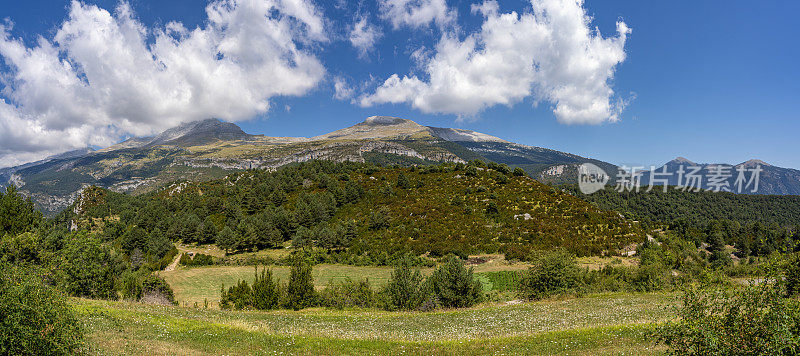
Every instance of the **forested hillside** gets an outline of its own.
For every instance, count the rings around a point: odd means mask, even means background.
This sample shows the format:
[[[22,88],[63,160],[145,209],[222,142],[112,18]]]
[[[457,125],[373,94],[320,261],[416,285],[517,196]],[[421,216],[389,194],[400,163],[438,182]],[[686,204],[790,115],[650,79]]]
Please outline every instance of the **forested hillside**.
[[[641,191],[637,192],[619,192],[610,187],[604,190],[588,195],[580,193],[575,186],[565,186],[565,189],[582,199],[592,202],[604,209],[616,210],[636,220],[669,223],[681,220],[696,225],[705,225],[714,220],[734,220],[744,224],[758,222],[765,224],[777,224],[783,226],[792,226],[800,224],[800,196],[788,195],[741,195],[724,192],[713,192],[709,191],[689,192],[670,187],[666,193],[659,189],[654,189],[650,192]]]
[[[477,162],[470,164],[451,164],[404,168],[383,168],[368,164],[315,161],[286,167],[273,172],[254,170],[233,174],[223,179],[199,183],[185,182],[173,184],[150,194],[133,197],[95,188],[86,190],[73,209],[64,212],[58,219],[62,224],[103,225],[103,233],[108,239],[119,240],[131,250],[155,234],[161,234],[173,241],[188,243],[214,243],[231,252],[283,247],[289,244],[297,248],[316,247],[348,257],[367,255],[382,259],[407,253],[442,256],[452,252],[463,256],[470,253],[505,252],[526,254],[533,249],[565,248],[579,255],[615,254],[621,247],[644,239],[644,234],[638,226],[615,212],[599,209],[575,197],[526,177],[521,170],[511,171],[507,166]]]
[[[659,189],[654,189],[650,192],[618,192],[610,187],[589,195],[582,194],[575,186],[564,186],[565,190],[580,198],[596,204],[600,208],[618,211],[627,217],[651,226],[663,225],[697,244],[707,242],[712,244],[716,241],[737,246],[739,256],[767,255],[777,250],[790,249],[797,237],[800,224],[800,196],[784,195],[749,195],[707,191],[689,192],[670,187],[666,193]]]

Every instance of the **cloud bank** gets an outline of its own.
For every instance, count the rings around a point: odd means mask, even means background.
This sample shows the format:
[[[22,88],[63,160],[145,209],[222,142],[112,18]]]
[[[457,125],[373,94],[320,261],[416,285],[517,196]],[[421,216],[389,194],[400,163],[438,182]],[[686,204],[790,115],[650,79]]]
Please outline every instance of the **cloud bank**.
[[[496,1],[488,1],[472,7],[473,13],[483,15],[484,21],[479,31],[469,34],[461,41],[456,34],[447,32],[442,35],[431,56],[420,59],[424,76],[391,74],[374,92],[360,97],[360,104],[365,107],[387,103],[406,103],[426,113],[454,114],[463,117],[473,116],[485,109],[497,105],[512,105],[529,97],[535,102],[546,101],[554,106],[553,112],[560,122],[570,124],[595,124],[618,121],[622,101],[613,100],[614,92],[610,85],[616,66],[625,60],[624,46],[630,30],[623,21],[617,22],[617,35],[606,39],[595,29],[590,28],[591,19],[584,10],[582,0],[531,0],[532,12],[520,14],[516,12],[501,13]],[[396,16],[405,23],[414,24],[429,17],[419,16],[417,22]],[[390,0],[394,3],[409,3],[402,0]]]
[[[53,153],[91,145],[105,146],[113,143],[122,135],[148,135],[185,122],[214,117],[232,121],[248,119],[269,110],[271,98],[281,95],[305,95],[325,77],[325,67],[307,48],[327,40],[323,18],[315,7],[305,0],[215,0],[206,7],[207,21],[203,26],[191,30],[178,22],[171,22],[162,28],[146,28],[138,21],[127,3],[122,3],[112,12],[76,1],[71,3],[68,17],[50,40],[40,36],[36,45],[31,47],[10,35],[11,24],[0,25],[0,56],[10,70],[3,74],[0,102],[0,167],[40,158]]]

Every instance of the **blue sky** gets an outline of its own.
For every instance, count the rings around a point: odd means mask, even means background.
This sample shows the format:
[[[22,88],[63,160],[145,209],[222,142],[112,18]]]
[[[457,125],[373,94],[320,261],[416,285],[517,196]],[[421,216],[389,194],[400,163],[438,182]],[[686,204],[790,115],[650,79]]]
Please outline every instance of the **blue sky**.
[[[754,157],[784,167],[800,168],[800,158],[796,145],[800,124],[797,114],[800,72],[796,63],[800,56],[799,31],[794,20],[800,7],[798,2],[692,1],[585,1],[583,9],[592,19],[590,29],[597,27],[605,40],[617,37],[617,21],[622,21],[632,30],[624,42],[624,59],[612,66],[613,74],[605,81],[613,93],[608,101],[629,100],[615,121],[594,116],[590,125],[553,114],[558,102],[539,93],[527,95],[507,94],[512,104],[506,105],[489,100],[480,109],[453,114],[463,102],[447,100],[446,93],[434,92],[429,104],[413,105],[414,99],[428,100],[415,94],[399,103],[377,102],[365,107],[359,100],[374,93],[390,75],[419,77],[424,83],[429,73],[412,58],[414,51],[422,48],[433,57],[443,34],[452,34],[458,42],[479,31],[486,17],[470,8],[477,1],[446,1],[448,19],[395,26],[377,2],[333,1],[311,3],[322,23],[322,31],[314,31],[314,21],[305,21],[306,31],[296,42],[300,51],[316,58],[324,73],[311,65],[307,71],[318,76],[311,83],[268,96],[269,110],[240,107],[235,121],[247,132],[275,136],[313,136],[351,125],[371,115],[401,116],[425,125],[471,129],[520,143],[556,149],[618,164],[637,165],[659,164],[681,155],[697,162],[719,162],[738,163]],[[8,79],[18,74],[18,64],[10,64],[5,54],[3,97],[18,115],[6,122],[7,137],[0,133],[0,158],[16,163],[86,144],[100,146],[125,136],[162,129],[167,119],[154,122],[130,120],[124,126],[113,121],[126,114],[111,109],[91,114],[99,118],[85,121],[70,131],[69,115],[41,119],[40,104],[14,101],[32,89]],[[6,1],[0,7],[0,16],[13,22],[6,39],[19,40],[28,48],[36,48],[38,35],[53,41],[73,5],[66,1],[30,0],[24,2]],[[154,1],[134,0],[129,3],[137,23],[149,30],[165,28],[170,21],[177,21],[190,30],[207,23],[206,1]],[[363,55],[347,38],[359,19],[381,35]],[[11,123],[24,123],[41,120],[34,132],[45,131],[42,140],[59,141],[38,145]],[[501,1],[497,13],[530,13],[532,3],[523,1]],[[349,98],[336,99],[334,82],[342,81],[353,90]],[[117,1],[85,1],[114,13]],[[438,104],[454,103],[456,109],[436,113]],[[69,140],[58,140],[68,131]],[[148,45],[154,41],[152,34],[147,36]],[[201,109],[192,119],[205,115]],[[209,108],[208,115],[219,113]]]

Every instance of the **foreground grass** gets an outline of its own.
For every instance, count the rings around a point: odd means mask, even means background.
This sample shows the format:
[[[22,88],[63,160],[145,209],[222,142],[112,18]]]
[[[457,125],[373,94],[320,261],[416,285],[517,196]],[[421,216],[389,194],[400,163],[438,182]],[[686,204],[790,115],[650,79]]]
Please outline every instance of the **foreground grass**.
[[[350,310],[340,311],[317,309],[300,311],[242,312],[154,306],[131,303],[74,299],[73,304],[86,323],[93,351],[100,354],[252,354],[256,353],[327,354],[521,354],[649,354],[661,352],[645,336],[651,324],[670,317],[670,297],[664,294],[602,294],[579,298],[512,305],[490,305],[471,309],[422,313],[393,313],[370,310]]]

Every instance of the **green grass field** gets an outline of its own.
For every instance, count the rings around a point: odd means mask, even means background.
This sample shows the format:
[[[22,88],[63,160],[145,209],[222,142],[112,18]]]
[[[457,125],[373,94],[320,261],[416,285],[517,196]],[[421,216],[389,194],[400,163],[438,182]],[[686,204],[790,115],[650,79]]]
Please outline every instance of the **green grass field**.
[[[73,304],[87,327],[91,352],[98,354],[333,354],[567,354],[585,355],[608,354],[659,354],[665,351],[648,340],[646,333],[652,327],[650,323],[661,321],[671,316],[670,306],[673,300],[668,294],[599,294],[584,297],[508,305],[502,304],[484,304],[476,308],[422,313],[387,312],[372,310],[349,310],[339,311],[315,308],[297,312],[287,311],[258,312],[254,311],[223,311],[211,309],[155,306],[134,303],[73,299]]]
[[[222,285],[231,286],[241,280],[253,281],[255,270],[254,266],[207,266],[209,267],[189,268],[181,267],[172,271],[163,271],[159,273],[171,286],[179,303],[184,306],[192,306],[196,303],[202,306],[207,301],[213,308],[218,305]],[[375,290],[385,286],[392,271],[393,267],[367,267],[344,265],[321,264],[314,266],[313,273],[314,282],[317,289],[322,289],[331,281],[339,281],[349,278],[355,280],[368,279]],[[483,258],[488,262],[473,266],[474,272],[479,275],[479,280],[485,284],[489,281],[480,277],[480,273],[510,270],[526,270],[530,265],[523,263],[510,263],[504,260],[502,255],[482,255],[477,257]],[[585,258],[580,260],[580,268],[595,268],[610,263],[612,259]],[[275,277],[286,283],[289,275],[289,267],[281,266],[269,266]],[[210,253],[215,247],[204,246],[195,249],[179,246],[180,250],[193,250],[197,252]],[[257,253],[274,257],[281,253],[281,250],[266,250]],[[424,274],[431,274],[432,268],[422,269]],[[624,264],[631,264],[630,260],[625,260]],[[490,287],[485,285],[486,290]]]
[[[193,306],[195,302],[202,306],[206,300],[215,308],[218,304],[222,285],[231,286],[241,280],[253,281],[256,267],[250,266],[210,266],[212,267],[188,268],[177,269],[173,271],[163,271],[159,273],[170,285],[174,289],[176,300],[182,305]],[[368,279],[373,286],[377,288],[385,286],[392,271],[392,267],[362,267],[343,265],[315,265],[312,273],[316,289],[322,289],[331,281],[345,280],[347,277],[356,280]],[[285,283],[289,280],[289,267],[279,266],[269,266],[275,277]]]

